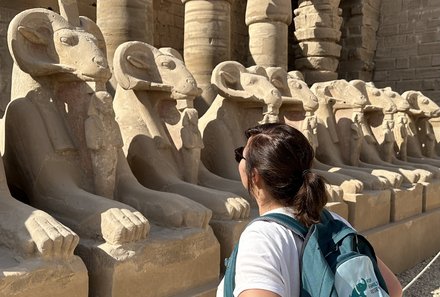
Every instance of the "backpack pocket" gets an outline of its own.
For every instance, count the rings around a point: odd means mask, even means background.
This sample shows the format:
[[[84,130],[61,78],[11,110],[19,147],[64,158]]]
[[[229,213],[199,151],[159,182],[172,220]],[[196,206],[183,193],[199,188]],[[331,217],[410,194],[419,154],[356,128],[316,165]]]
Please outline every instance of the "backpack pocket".
[[[379,283],[374,271],[373,265],[369,257],[358,254],[353,254],[353,257],[348,258],[337,267],[335,273],[335,283],[334,287],[337,292],[338,296],[357,297],[390,297],[379,285]]]

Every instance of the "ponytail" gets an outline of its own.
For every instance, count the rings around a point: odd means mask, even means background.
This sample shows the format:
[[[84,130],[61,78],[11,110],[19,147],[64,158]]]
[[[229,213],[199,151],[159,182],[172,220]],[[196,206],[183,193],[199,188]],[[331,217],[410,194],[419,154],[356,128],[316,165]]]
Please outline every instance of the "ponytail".
[[[321,176],[306,169],[303,173],[303,183],[299,189],[293,200],[293,206],[295,210],[295,214],[298,220],[303,224],[308,227],[319,222],[321,213],[328,200],[325,181]]]

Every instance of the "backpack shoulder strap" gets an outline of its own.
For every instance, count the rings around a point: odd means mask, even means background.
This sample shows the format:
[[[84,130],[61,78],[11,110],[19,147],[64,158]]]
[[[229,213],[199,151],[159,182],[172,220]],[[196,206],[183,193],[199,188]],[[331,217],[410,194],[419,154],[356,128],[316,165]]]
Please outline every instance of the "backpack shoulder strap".
[[[235,286],[235,280],[236,260],[239,243],[237,243],[234,248],[231,254],[231,256],[227,259],[225,259],[225,263],[226,269],[224,277],[224,291],[223,296],[226,297],[233,297],[233,293]]]
[[[259,217],[253,220],[252,222],[257,221],[270,221],[275,222],[289,229],[299,236],[304,240],[307,235],[308,231],[309,231],[308,228],[295,219],[287,215],[279,213],[271,213]]]

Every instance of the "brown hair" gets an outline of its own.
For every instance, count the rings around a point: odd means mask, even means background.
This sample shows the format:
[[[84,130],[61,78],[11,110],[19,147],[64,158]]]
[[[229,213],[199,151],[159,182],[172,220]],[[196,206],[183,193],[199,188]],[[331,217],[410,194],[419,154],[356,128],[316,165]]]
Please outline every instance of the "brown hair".
[[[245,134],[248,139],[246,159],[246,172],[248,179],[248,185],[249,193],[252,194],[252,173],[256,170],[262,178],[273,198],[283,205],[291,207],[298,220],[308,227],[313,224],[319,222],[320,218],[320,214],[327,201],[327,197],[325,185],[325,180],[320,176],[310,170],[314,157],[314,151],[307,139],[303,134],[291,126],[284,124],[263,124],[247,130]]]

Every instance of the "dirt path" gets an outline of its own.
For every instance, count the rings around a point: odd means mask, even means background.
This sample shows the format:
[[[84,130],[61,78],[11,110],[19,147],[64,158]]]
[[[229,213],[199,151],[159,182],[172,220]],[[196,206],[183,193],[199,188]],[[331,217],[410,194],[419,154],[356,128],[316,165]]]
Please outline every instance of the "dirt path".
[[[440,297],[440,256],[426,271],[423,275],[414,282],[404,293],[403,297]],[[425,267],[434,257],[434,256],[418,264],[412,268],[398,275],[397,276],[401,282],[403,287],[404,287],[418,274],[422,271]]]

